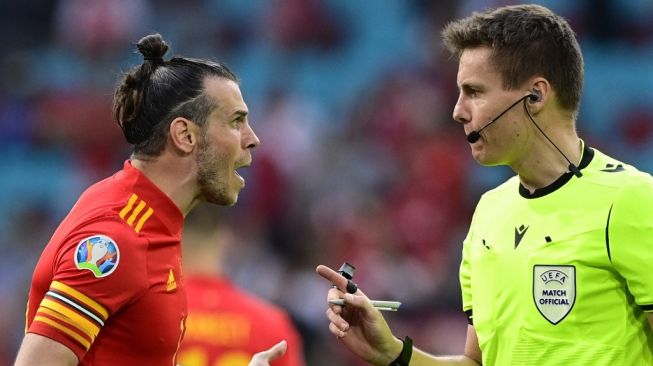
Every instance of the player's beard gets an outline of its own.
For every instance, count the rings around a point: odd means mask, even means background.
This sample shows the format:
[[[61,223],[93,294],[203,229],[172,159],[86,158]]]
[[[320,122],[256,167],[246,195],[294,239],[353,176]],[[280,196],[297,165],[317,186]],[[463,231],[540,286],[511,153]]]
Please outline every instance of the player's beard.
[[[235,204],[238,196],[238,192],[230,192],[229,178],[229,174],[233,174],[233,168],[226,156],[216,151],[215,147],[208,142],[209,138],[206,134],[202,134],[199,141],[197,158],[196,162],[198,167],[197,179],[202,200],[214,204],[229,206]]]

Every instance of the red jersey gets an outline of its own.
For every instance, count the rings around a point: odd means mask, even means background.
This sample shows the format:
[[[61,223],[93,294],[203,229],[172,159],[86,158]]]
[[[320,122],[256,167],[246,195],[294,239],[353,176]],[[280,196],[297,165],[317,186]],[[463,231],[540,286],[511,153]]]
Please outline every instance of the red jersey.
[[[122,170],[87,189],[57,229],[43,252],[34,272],[28,305],[26,331],[48,337],[70,348],[78,357],[81,365],[166,365],[175,365],[176,353],[184,332],[186,312],[186,299],[181,268],[181,234],[184,218],[176,205],[148,179],[127,161]]]
[[[271,362],[271,366],[304,366],[303,348],[300,336],[289,318],[282,309],[266,302],[238,288],[224,278],[189,276],[186,280],[186,289],[188,296],[188,315],[186,335],[179,351],[179,363],[184,366],[216,366],[220,365],[239,366],[247,366],[253,354],[266,350],[283,339],[287,341],[288,348],[285,354],[277,360]]]

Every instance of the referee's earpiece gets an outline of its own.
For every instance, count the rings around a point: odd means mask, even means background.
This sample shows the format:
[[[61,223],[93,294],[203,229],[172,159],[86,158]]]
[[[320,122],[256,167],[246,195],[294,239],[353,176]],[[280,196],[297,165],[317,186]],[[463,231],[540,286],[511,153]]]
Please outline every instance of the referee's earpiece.
[[[529,96],[529,102],[531,103],[535,103],[540,101],[541,99],[541,93],[539,90],[535,89],[534,88],[531,92],[531,93]]]

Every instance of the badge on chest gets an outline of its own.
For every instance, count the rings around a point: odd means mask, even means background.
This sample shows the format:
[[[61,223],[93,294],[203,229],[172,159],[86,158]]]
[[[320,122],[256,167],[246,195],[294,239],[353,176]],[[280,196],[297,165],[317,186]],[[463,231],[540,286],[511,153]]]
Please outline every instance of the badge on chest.
[[[575,266],[567,265],[534,265],[533,270],[533,296],[536,307],[543,317],[551,323],[555,325],[561,322],[570,312],[575,304],[576,294],[576,270]]]

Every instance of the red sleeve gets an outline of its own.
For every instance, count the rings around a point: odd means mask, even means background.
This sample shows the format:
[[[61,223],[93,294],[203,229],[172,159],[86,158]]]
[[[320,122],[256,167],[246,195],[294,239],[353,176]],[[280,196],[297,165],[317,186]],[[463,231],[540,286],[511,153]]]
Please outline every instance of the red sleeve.
[[[146,267],[147,241],[134,233],[124,222],[108,218],[101,218],[67,234],[56,232],[48,246],[56,246],[57,250],[46,250],[35,271],[35,282],[40,272],[47,272],[46,268],[51,269],[52,280],[47,291],[40,301],[27,331],[48,337],[70,348],[81,360],[109,318],[123,307],[144,294],[148,287]]]
[[[287,342],[287,352],[279,360],[273,363],[273,365],[284,366],[305,366],[302,340],[297,330],[291,320],[284,312],[279,314],[278,327],[280,331],[279,339],[275,342],[277,342],[284,338]]]

